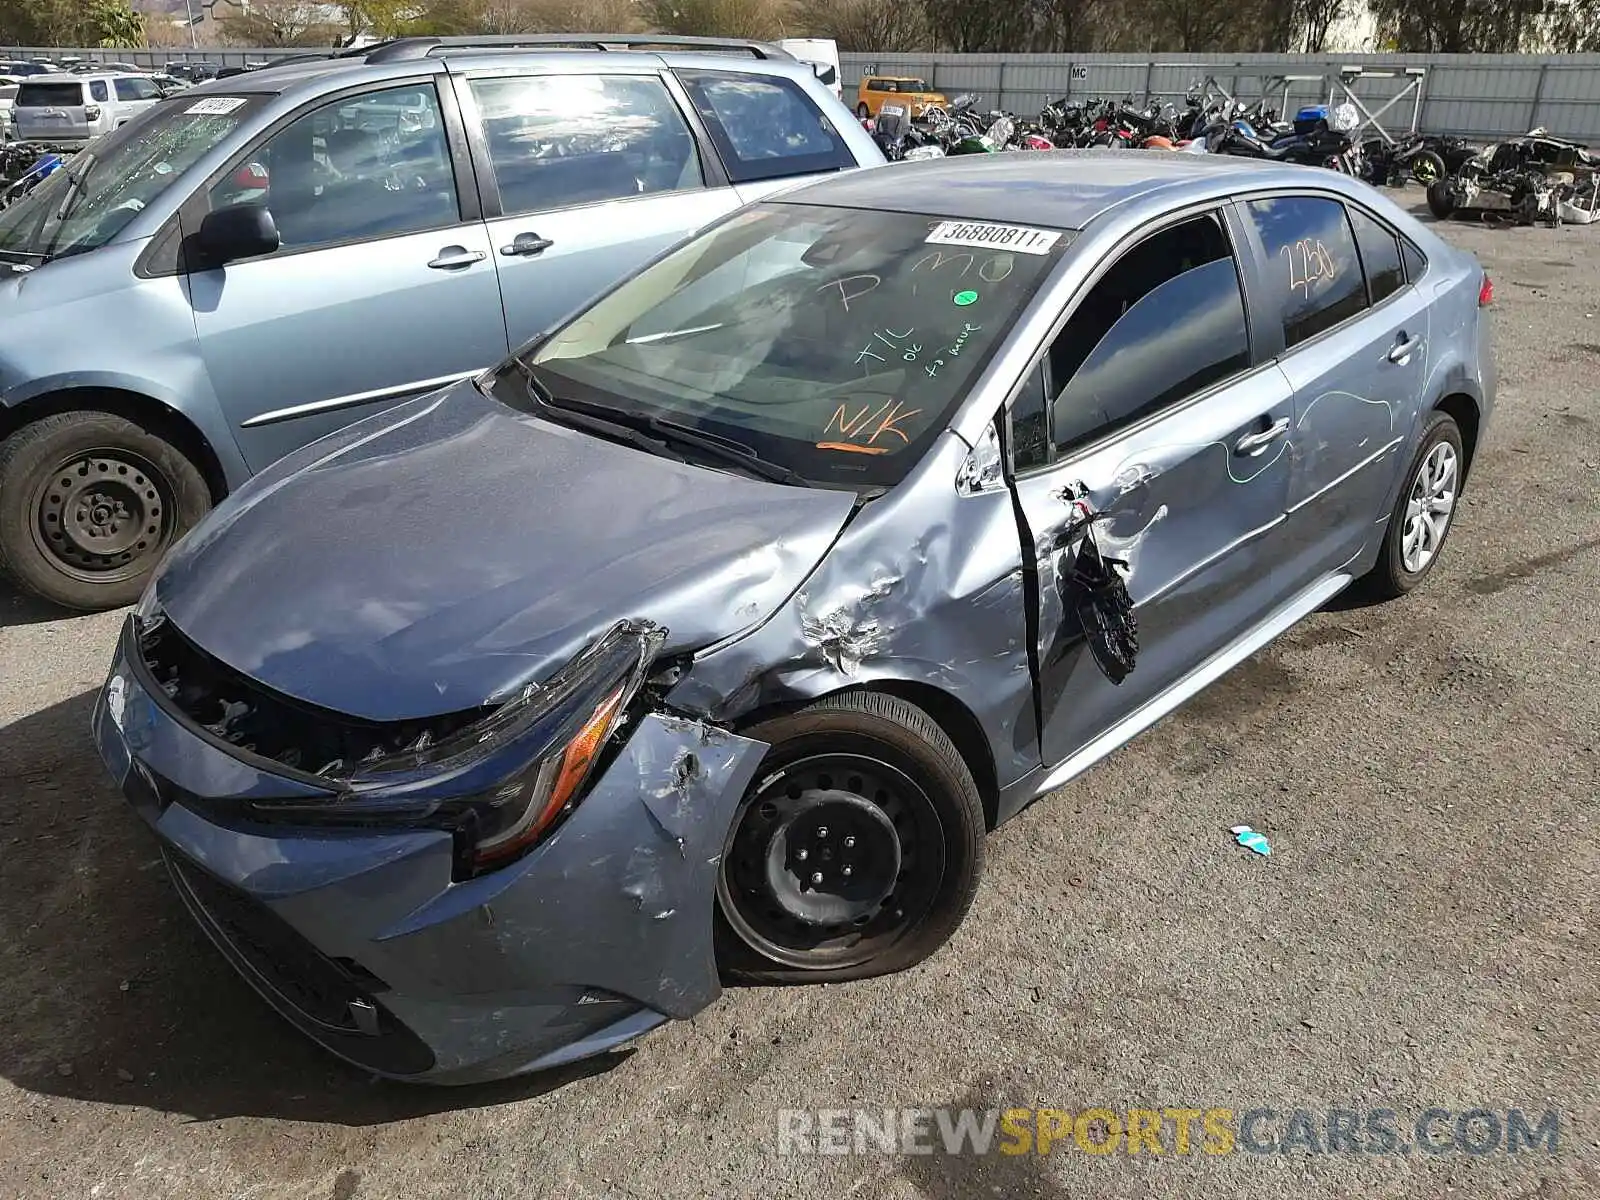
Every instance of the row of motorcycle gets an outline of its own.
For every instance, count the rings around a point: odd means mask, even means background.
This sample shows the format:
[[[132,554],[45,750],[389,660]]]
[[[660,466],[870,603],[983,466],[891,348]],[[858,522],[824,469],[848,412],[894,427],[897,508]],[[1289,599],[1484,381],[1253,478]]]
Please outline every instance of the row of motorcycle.
[[[875,120],[864,121],[891,162],[958,154],[1096,147],[1115,148],[1137,147],[1199,153],[1224,153],[1329,167],[1355,174],[1362,174],[1362,150],[1353,137],[1360,122],[1353,104],[1301,108],[1292,121],[1283,121],[1264,99],[1248,105],[1230,98],[1192,89],[1183,107],[1160,101],[1139,106],[1130,97],[1120,101],[1104,99],[1073,103],[1064,98],[1046,104],[1035,121],[1000,110],[983,110],[978,96],[957,95],[948,106],[925,107],[914,123],[903,108],[885,105]]]
[[[1422,134],[1357,138],[1362,123],[1353,103],[1306,105],[1285,121],[1265,97],[1247,105],[1208,83],[1191,87],[1182,107],[1168,100],[1138,105],[1132,98],[1048,102],[1034,121],[1000,110],[983,110],[978,96],[957,95],[947,107],[929,106],[914,123],[905,109],[885,105],[877,119],[864,122],[891,162],[961,154],[1104,147],[1235,155],[1336,170],[1381,186],[1399,186],[1411,179],[1427,188],[1429,208],[1441,219],[1469,210],[1500,210],[1525,223],[1590,223],[1600,220],[1600,161],[1582,144],[1554,137],[1542,128],[1483,148],[1458,137]]]

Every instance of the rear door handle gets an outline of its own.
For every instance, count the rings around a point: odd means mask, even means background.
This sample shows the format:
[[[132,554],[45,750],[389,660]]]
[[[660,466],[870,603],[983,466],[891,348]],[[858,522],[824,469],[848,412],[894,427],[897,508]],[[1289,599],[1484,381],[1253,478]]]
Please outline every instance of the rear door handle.
[[[522,256],[529,257],[536,256],[555,244],[551,239],[541,237],[536,232],[524,232],[516,235],[511,243],[500,248],[499,253],[504,256]]]
[[[1392,347],[1386,356],[1389,362],[1397,364],[1404,363],[1414,351],[1420,347],[1422,341],[1421,337],[1406,338],[1402,334],[1402,340]]]
[[[428,268],[445,270],[463,268],[484,260],[488,255],[482,251],[470,251],[463,246],[453,245],[444,247],[437,257],[427,263]]]
[[[1250,456],[1259,455],[1273,442],[1287,434],[1290,426],[1290,419],[1286,416],[1279,419],[1268,428],[1259,432],[1243,435],[1235,443],[1234,448],[1236,453]]]

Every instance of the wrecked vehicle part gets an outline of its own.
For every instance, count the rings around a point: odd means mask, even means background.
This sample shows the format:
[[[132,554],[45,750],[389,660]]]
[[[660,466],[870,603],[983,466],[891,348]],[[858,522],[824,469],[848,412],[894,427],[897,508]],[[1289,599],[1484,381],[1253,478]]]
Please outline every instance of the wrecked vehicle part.
[[[612,735],[640,714],[630,709],[668,632],[645,622],[619,622],[549,679],[524,684],[515,697],[502,703],[423,722],[379,723],[353,720],[291,702],[198,653],[168,620],[130,617],[123,651],[148,688],[152,685],[193,725],[244,754],[330,792],[221,804],[220,818],[366,827],[412,823],[447,829],[456,841],[458,877],[464,878],[505,863],[530,848],[578,804],[587,778],[607,753]],[[214,806],[198,797],[203,812]]]
[[[1021,550],[1010,492],[990,491],[952,497],[951,486],[971,448],[952,432],[934,446],[922,468],[896,490],[867,504],[845,530],[834,548],[794,597],[757,630],[702,651],[667,697],[671,705],[721,723],[744,724],[757,712],[861,685],[926,687],[924,704],[942,694],[963,709],[969,728],[945,729],[966,752],[978,748],[984,759],[971,765],[982,786],[1003,788],[1039,765]]]
[[[491,873],[458,882],[453,836],[441,828],[278,828],[247,815],[261,801],[314,796],[316,788],[243,759],[228,746],[196,738],[189,722],[120,651],[94,712],[93,728],[103,756],[135,808],[161,839],[180,895],[202,928],[246,979],[296,1027],[348,1061],[379,1074],[425,1082],[464,1083],[518,1073],[609,1049],[671,1018],[689,1017],[720,994],[709,922],[723,837],[767,747],[684,718],[645,713],[565,821],[523,858]],[[229,826],[218,815],[231,804],[240,810]]]

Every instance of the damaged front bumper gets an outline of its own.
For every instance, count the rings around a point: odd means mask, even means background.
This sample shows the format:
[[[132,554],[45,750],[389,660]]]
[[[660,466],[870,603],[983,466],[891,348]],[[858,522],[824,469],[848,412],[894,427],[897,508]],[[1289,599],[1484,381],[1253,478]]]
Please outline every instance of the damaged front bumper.
[[[299,782],[264,769],[200,734],[153,689],[123,640],[91,719],[100,753],[128,799],[160,839],[175,885],[196,920],[237,970],[290,1022],[338,1056],[382,1076],[438,1083],[468,1083],[537,1070],[609,1050],[672,1018],[689,1018],[720,994],[712,941],[715,885],[725,834],[767,747],[707,724],[652,712],[642,716],[566,821],[524,858],[473,879],[452,879],[452,836],[442,829],[295,828],[227,818],[228,800],[293,795]]]

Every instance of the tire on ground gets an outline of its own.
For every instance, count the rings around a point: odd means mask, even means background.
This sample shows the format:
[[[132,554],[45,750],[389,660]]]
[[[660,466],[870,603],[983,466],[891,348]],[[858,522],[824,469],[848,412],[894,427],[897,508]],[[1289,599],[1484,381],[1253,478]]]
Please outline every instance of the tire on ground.
[[[918,921],[872,958],[855,965],[809,969],[780,963],[765,957],[741,938],[727,919],[720,896],[714,919],[718,963],[725,981],[739,983],[772,984],[835,982],[873,977],[907,969],[931,955],[953,935],[971,906],[983,867],[986,827],[983,804],[972,773],[949,737],[923,710],[894,695],[858,690],[826,698],[740,731],[746,736],[771,744],[752,791],[744,798],[729,830],[729,843],[761,781],[787,763],[826,751],[876,754],[913,777],[935,807],[943,833],[944,867],[935,900]]]
[[[1437,565],[1454,524],[1455,508],[1459,507],[1461,488],[1466,461],[1461,433],[1455,420],[1445,411],[1436,410],[1428,415],[1417,451],[1404,476],[1404,481],[1386,526],[1377,561],[1371,571],[1359,581],[1359,586],[1373,599],[1393,599],[1404,595],[1419,586]],[[1406,510],[1419,474],[1430,453],[1442,442],[1452,445],[1456,456],[1455,505],[1452,509],[1444,534],[1429,560],[1416,572],[1406,571],[1403,560]]]
[[[0,443],[0,571],[28,591],[55,604],[82,611],[99,611],[135,602],[165,550],[206,514],[211,504],[210,492],[198,468],[175,446],[123,417],[100,411],[84,410],[49,415],[23,426]],[[51,483],[55,475],[79,461],[97,456],[110,460],[125,459],[135,473],[149,475],[143,494],[156,493],[146,517],[157,530],[123,552],[130,557],[100,571],[73,564],[49,547],[61,541],[60,523],[67,514],[50,512]]]

